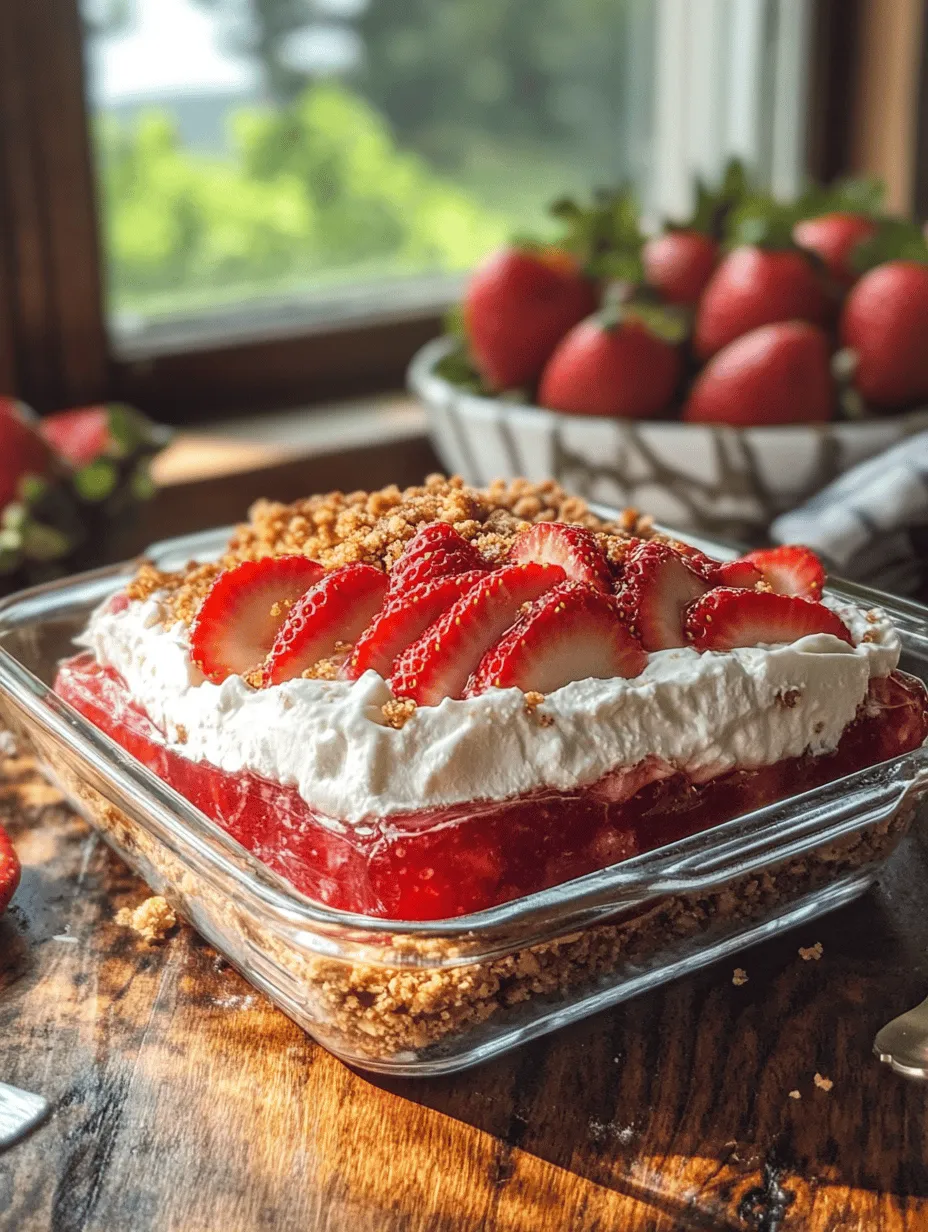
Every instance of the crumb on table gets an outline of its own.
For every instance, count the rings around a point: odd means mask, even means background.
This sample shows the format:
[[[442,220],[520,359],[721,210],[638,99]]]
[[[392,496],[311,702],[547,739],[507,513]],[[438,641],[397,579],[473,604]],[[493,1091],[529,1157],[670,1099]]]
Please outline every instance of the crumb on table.
[[[792,1089],[788,1094],[789,1098],[793,1100],[801,1100],[801,1092],[797,1089]]]
[[[747,983],[749,978],[745,970],[745,969],[739,967],[734,969],[732,980],[732,984],[737,987],[742,986]]]
[[[162,941],[177,924],[176,913],[162,896],[156,895],[148,898],[135,908],[123,908],[116,913],[115,920],[117,924],[132,929],[149,942]]]
[[[816,1087],[827,1092],[831,1090],[834,1084],[832,1080],[816,1072],[813,1080]]]
[[[818,941],[810,947],[800,947],[798,951],[799,955],[803,961],[817,961],[821,959],[823,952],[823,947],[822,942]]]

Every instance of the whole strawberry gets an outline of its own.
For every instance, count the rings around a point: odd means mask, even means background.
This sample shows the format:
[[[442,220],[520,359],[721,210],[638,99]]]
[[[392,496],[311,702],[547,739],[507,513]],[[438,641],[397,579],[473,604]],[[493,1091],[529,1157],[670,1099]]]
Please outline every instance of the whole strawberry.
[[[11,398],[0,397],[0,511],[21,494],[21,482],[28,474],[44,479],[53,468],[51,451],[37,430],[38,424],[33,415],[23,404]]]
[[[893,410],[928,401],[928,265],[916,261],[896,260],[876,267],[863,276],[851,291],[845,304],[840,326],[842,344],[856,353],[854,385],[869,405],[877,409]]]
[[[679,346],[661,337],[644,321],[633,315],[610,312],[591,317],[573,328],[560,343],[545,368],[539,388],[538,401],[541,406],[571,414],[647,418],[655,416],[668,409],[680,381],[682,362]]]
[[[831,314],[831,307],[822,276],[810,256],[795,248],[768,248],[752,244],[743,244],[733,249],[717,268],[704,291],[696,317],[693,348],[699,360],[706,360],[737,338],[761,326],[789,320],[802,320],[825,325]]]
[[[645,243],[642,255],[646,282],[657,290],[665,302],[690,307],[695,307],[716,266],[720,251],[719,242],[707,234],[691,229],[674,229],[652,238]]]
[[[692,423],[724,423],[737,426],[827,421],[833,414],[835,394],[831,371],[828,339],[821,328],[803,321],[793,321],[763,326],[735,340],[713,356],[696,378],[683,411],[683,419]]]
[[[877,224],[869,217],[863,214],[837,211],[802,220],[793,227],[793,238],[799,246],[818,255],[839,287],[846,289],[852,286],[859,276],[851,261],[854,250],[858,245],[872,238],[877,233]]]
[[[476,270],[468,285],[463,304],[463,318],[473,361],[487,385],[496,391],[530,386],[535,382],[556,345],[572,326],[595,310],[597,300],[594,285],[582,274],[572,256],[556,248],[533,250],[510,247],[495,253]]]

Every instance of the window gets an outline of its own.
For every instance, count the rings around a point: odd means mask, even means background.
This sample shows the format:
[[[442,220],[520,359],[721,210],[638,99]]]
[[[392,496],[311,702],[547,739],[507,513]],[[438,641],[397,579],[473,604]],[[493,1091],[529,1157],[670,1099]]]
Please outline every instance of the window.
[[[544,206],[554,196],[623,180],[634,183],[651,217],[686,213],[692,171],[714,172],[729,152],[741,153],[773,187],[790,188],[811,160],[832,175],[849,167],[854,40],[863,0],[92,0],[33,0],[0,6],[0,382],[43,408],[104,396],[123,396],[172,421],[397,386],[413,350],[440,328],[440,315],[472,263],[502,237],[544,227]],[[898,0],[913,12],[924,0]]]

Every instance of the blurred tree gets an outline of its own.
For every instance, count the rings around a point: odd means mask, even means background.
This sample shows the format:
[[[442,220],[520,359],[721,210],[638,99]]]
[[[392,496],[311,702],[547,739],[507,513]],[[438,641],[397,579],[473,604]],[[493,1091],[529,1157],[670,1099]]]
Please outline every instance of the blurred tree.
[[[233,50],[256,59],[262,68],[269,97],[280,105],[292,102],[307,84],[309,74],[289,62],[286,52],[287,41],[310,24],[318,11],[314,0],[247,0],[244,5],[237,0],[195,0],[203,7],[217,13],[225,25],[227,42]]]

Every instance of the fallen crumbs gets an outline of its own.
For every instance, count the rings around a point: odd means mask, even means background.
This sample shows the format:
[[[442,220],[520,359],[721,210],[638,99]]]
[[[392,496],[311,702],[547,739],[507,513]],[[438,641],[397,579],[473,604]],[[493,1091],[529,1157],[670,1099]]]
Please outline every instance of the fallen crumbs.
[[[131,928],[146,940],[152,942],[162,941],[178,922],[175,912],[163,897],[155,895],[148,898],[135,908],[123,908],[116,913],[115,921],[118,925]]]
[[[814,1076],[814,1083],[816,1087],[826,1092],[831,1090],[834,1084],[832,1080],[816,1072]]]
[[[795,1100],[801,1100],[801,1092],[797,1089],[792,1089],[788,1094],[789,1098]]]
[[[732,984],[737,987],[739,987],[747,983],[749,978],[745,970],[739,967],[734,970],[732,980]]]
[[[821,959],[823,952],[823,946],[821,942],[816,942],[812,947],[800,947],[798,951],[799,955],[803,961],[817,961]]]

